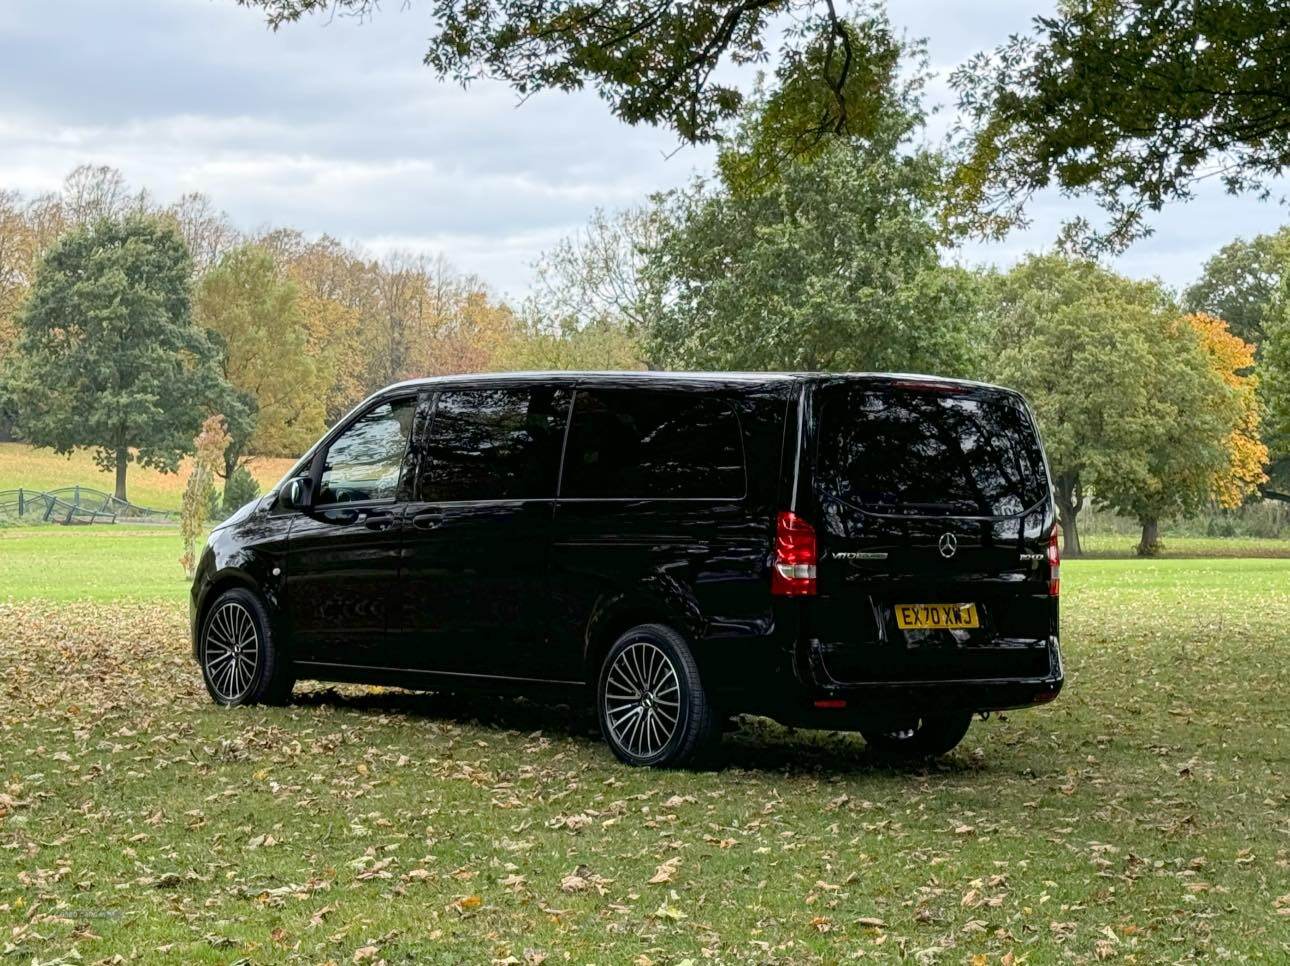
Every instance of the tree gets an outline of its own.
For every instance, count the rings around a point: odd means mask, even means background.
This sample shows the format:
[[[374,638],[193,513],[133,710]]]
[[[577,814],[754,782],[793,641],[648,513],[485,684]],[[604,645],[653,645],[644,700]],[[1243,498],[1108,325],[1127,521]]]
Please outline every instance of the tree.
[[[1090,494],[1145,485],[1151,474],[1147,449],[1154,424],[1150,372],[1156,361],[1152,343],[1176,313],[1158,284],[1127,280],[1088,260],[1035,254],[992,282],[992,331],[989,373],[993,380],[1021,391],[1034,407],[1052,472],[1065,554],[1076,557],[1081,551],[1077,516]]]
[[[1290,490],[1290,278],[1283,278],[1270,303],[1265,318],[1266,335],[1260,367],[1260,390],[1267,412],[1265,435],[1274,462],[1270,472],[1272,483],[1281,491]]]
[[[497,361],[499,368],[510,370],[635,370],[644,368],[639,342],[626,327],[603,319],[578,326],[570,323],[556,327],[531,321],[517,328],[509,342],[498,352]]]
[[[1142,374],[1147,407],[1135,415],[1139,422],[1136,446],[1142,461],[1136,467],[1143,472],[1101,476],[1095,493],[1098,502],[1137,519],[1143,529],[1137,551],[1140,556],[1154,556],[1160,551],[1159,524],[1164,519],[1195,513],[1216,495],[1222,479],[1244,495],[1243,484],[1229,477],[1238,469],[1233,462],[1233,443],[1248,413],[1242,405],[1240,383],[1228,380],[1231,347],[1223,337],[1223,332],[1195,319],[1183,317],[1152,325],[1148,331],[1151,363]],[[1257,415],[1253,427],[1257,436]]]
[[[501,79],[525,97],[544,90],[571,91],[591,85],[623,121],[669,126],[688,142],[712,141],[741,109],[744,98],[739,89],[726,81],[724,66],[767,62],[771,56],[765,35],[789,18],[777,58],[781,80],[795,79],[794,98],[805,109],[793,116],[788,140],[810,143],[825,136],[850,133],[863,113],[863,103],[856,103],[854,76],[866,77],[867,53],[856,34],[848,30],[833,0],[684,0],[644,3],[634,0],[609,0],[544,3],[533,0],[434,0],[429,45],[424,61],[438,77],[466,84],[483,77]],[[379,0],[237,0],[239,5],[263,9],[274,30],[312,13],[347,14],[362,18],[376,14]]]
[[[15,345],[17,338],[17,316],[27,296],[37,255],[35,235],[27,221],[20,196],[16,192],[0,191],[0,364]]]
[[[430,375],[485,371],[497,368],[500,355],[510,340],[518,323],[514,312],[505,304],[494,301],[478,279],[466,277],[465,282],[475,282],[444,307],[446,311],[424,331],[420,342],[412,356],[413,372]]]
[[[365,370],[363,355],[356,347],[361,346],[361,316],[356,309],[340,301],[320,297],[307,289],[298,288],[298,307],[308,342],[308,352],[317,369],[320,382],[324,387],[322,401],[325,422],[330,426],[367,395],[369,390],[363,378]]]
[[[859,18],[840,22],[837,31],[813,38],[801,52],[780,64],[771,83],[759,76],[754,93],[733,132],[725,132],[718,167],[724,183],[736,192],[758,192],[778,177],[786,165],[813,161],[838,138],[867,143],[881,142],[905,135],[910,128],[922,125],[925,116],[920,99],[927,76],[926,54],[923,43],[901,41],[883,13],[871,12]],[[837,43],[844,36],[851,61],[841,89],[819,83],[819,78],[831,71],[827,65],[838,56]],[[839,96],[846,106],[842,124],[834,118],[833,108]]]
[[[1270,454],[1270,486],[1278,492],[1290,491],[1290,434],[1279,429],[1273,405],[1277,379],[1275,366],[1264,365],[1265,343],[1269,341],[1269,332],[1284,314],[1286,285],[1290,282],[1290,227],[1284,227],[1275,232],[1256,236],[1248,240],[1239,238],[1222,247],[1205,265],[1201,277],[1186,292],[1184,302],[1191,311],[1215,315],[1227,322],[1233,335],[1252,344],[1262,372],[1259,387],[1269,418],[1263,421],[1264,443]]]
[[[1233,335],[1253,345],[1257,351],[1265,338],[1264,317],[1283,279],[1290,277],[1290,227],[1284,227],[1275,233],[1256,236],[1248,241],[1238,238],[1224,246],[1206,262],[1201,277],[1185,292],[1184,303],[1190,311],[1211,314],[1226,321]]]
[[[331,422],[370,392],[400,379],[421,375],[483,370],[493,366],[492,358],[508,340],[516,321],[509,307],[492,299],[481,279],[458,272],[447,260],[404,251],[392,252],[377,262],[325,235],[311,241],[292,229],[279,229],[260,236],[255,243],[269,253],[283,275],[298,286],[300,310],[308,336],[308,349],[325,384],[325,413]]]
[[[1290,29],[1290,9],[1277,0],[1137,0],[1070,0],[1050,16],[1036,17],[1031,34],[1014,36],[997,50],[972,58],[951,76],[964,118],[961,159],[949,216],[986,235],[999,236],[1024,219],[1024,209],[1035,192],[1053,185],[1068,195],[1092,195],[1110,216],[1108,225],[1086,237],[1086,243],[1122,245],[1148,230],[1144,216],[1171,201],[1187,200],[1202,180],[1217,176],[1231,193],[1254,191],[1266,196],[1268,179],[1279,177],[1290,160],[1290,62],[1283,43]]]
[[[247,453],[280,455],[302,451],[323,432],[327,388],[308,350],[308,333],[299,311],[295,284],[280,277],[277,268],[267,250],[247,244],[226,254],[201,282],[195,304],[196,320],[216,336],[222,373],[228,384],[246,399],[253,418],[228,426],[230,441],[225,452],[223,470],[226,486]]]
[[[6,358],[14,351],[18,340],[18,314],[27,297],[36,258],[36,238],[27,220],[20,196],[16,192],[0,191],[0,439],[6,439],[12,431],[14,408],[7,389],[3,373]]]
[[[534,292],[526,311],[562,328],[612,325],[640,333],[659,314],[659,295],[649,284],[646,275],[649,253],[656,247],[666,224],[659,208],[651,204],[632,207],[612,215],[596,208],[586,225],[575,235],[561,240],[553,249],[543,254],[536,266]]]
[[[190,318],[189,259],[174,228],[147,217],[134,216],[119,221],[101,220],[65,234],[44,257],[19,320],[19,350],[8,369],[7,379],[22,431],[30,442],[66,453],[79,446],[95,446],[98,465],[116,472],[116,497],[126,499],[126,474],[130,460],[172,472],[187,452],[203,418],[226,402],[227,386],[220,377],[212,344]]]
[[[196,541],[202,531],[215,491],[215,476],[230,442],[223,417],[217,413],[205,419],[193,443],[194,457],[192,470],[186,483],[181,503],[180,530],[184,548],[180,561],[189,580],[193,579],[196,563]]]
[[[1226,456],[1225,463],[1210,482],[1210,495],[1222,507],[1232,509],[1240,506],[1267,481],[1265,469],[1270,452],[1261,437],[1262,408],[1258,393],[1259,380],[1254,371],[1254,347],[1234,334],[1224,319],[1202,313],[1191,313],[1184,320],[1199,336],[1201,348],[1209,360],[1213,370],[1232,392],[1237,407],[1233,423],[1223,445]]]
[[[225,212],[216,210],[208,197],[201,193],[189,192],[165,210],[165,215],[174,219],[192,259],[195,275],[200,277],[218,264],[221,259],[239,243],[240,237]]]
[[[701,184],[671,197],[666,214],[669,223],[649,257],[649,273],[662,298],[658,316],[646,333],[645,350],[652,365],[693,368],[916,370],[967,375],[977,370],[978,287],[973,274],[940,266],[934,210],[941,174],[940,157],[910,144],[922,121],[895,96],[887,98],[888,118],[869,139],[837,138],[809,159],[792,163],[754,190],[746,183]],[[758,141],[761,117],[755,109],[744,119],[743,132],[729,150],[737,152]]]
[[[124,176],[119,170],[105,165],[98,166],[83,164],[72,170],[64,180],[59,198],[66,223],[79,226],[88,225],[103,219],[118,220],[128,216],[147,213],[151,207],[146,190],[131,194]]]
[[[375,388],[367,382],[370,365],[368,340],[358,337],[374,317],[375,303],[369,267],[336,239],[326,235],[310,241],[294,230],[279,230],[258,238],[256,243],[270,253],[284,275],[297,285],[300,310],[308,335],[310,353],[327,383],[325,418],[329,424],[337,420]]]

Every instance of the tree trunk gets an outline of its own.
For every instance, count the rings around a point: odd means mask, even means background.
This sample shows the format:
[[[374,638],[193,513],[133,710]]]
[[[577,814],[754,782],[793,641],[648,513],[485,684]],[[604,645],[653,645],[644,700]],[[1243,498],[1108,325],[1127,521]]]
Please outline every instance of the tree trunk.
[[[127,446],[117,446],[115,460],[115,498],[122,501],[127,501],[126,488],[126,479],[129,455]]]
[[[221,499],[226,500],[231,479],[241,463],[242,445],[237,442],[230,442],[223,455],[224,470],[222,474],[223,482],[221,493]]]
[[[1078,529],[1077,516],[1082,504],[1082,492],[1077,475],[1067,474],[1058,477],[1055,482],[1057,506],[1062,533],[1062,557],[1077,557],[1081,555],[1081,548]]]
[[[1144,518],[1140,521],[1142,528],[1141,540],[1136,550],[1138,556],[1149,557],[1158,555],[1162,547],[1159,538],[1159,521],[1155,518]]]
[[[237,467],[237,456],[233,451],[232,445],[225,450],[224,457],[224,465],[222,493],[223,498],[227,498],[230,481]]]

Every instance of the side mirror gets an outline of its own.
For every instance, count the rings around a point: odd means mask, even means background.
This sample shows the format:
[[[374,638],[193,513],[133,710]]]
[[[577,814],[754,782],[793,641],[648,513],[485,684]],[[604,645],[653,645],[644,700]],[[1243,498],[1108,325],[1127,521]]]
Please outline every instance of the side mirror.
[[[297,477],[290,480],[283,495],[282,503],[286,508],[304,511],[308,510],[312,504],[313,494],[313,480],[308,477]]]

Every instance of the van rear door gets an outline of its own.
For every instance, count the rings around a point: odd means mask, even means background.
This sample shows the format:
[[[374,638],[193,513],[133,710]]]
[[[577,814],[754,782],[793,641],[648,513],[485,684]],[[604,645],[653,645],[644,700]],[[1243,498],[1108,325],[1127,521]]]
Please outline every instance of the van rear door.
[[[841,682],[922,681],[1041,676],[1049,672],[1047,640],[1056,632],[1056,599],[1049,596],[1047,549],[1054,522],[1049,475],[1037,433],[1025,401],[1010,391],[970,384],[912,379],[851,379],[815,384],[810,395],[811,430],[806,441],[819,554],[817,597],[807,605],[807,630],[830,677]]]

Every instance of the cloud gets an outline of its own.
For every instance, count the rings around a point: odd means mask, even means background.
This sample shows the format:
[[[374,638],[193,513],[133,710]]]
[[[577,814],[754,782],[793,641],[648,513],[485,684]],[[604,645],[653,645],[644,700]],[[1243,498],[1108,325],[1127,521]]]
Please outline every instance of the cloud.
[[[369,22],[314,18],[272,34],[258,15],[226,0],[155,0],[119,5],[87,0],[65,0],[55,17],[44,0],[19,0],[0,27],[0,185],[33,192],[55,188],[69,169],[85,162],[118,166],[134,186],[146,187],[163,202],[186,191],[203,190],[243,228],[288,225],[381,247],[398,238],[404,246],[446,253],[463,268],[486,277],[498,290],[519,295],[528,285],[530,265],[545,246],[583,221],[593,208],[625,206],[658,189],[680,183],[710,163],[711,151],[678,148],[670,132],[622,126],[590,92],[539,95],[522,104],[506,86],[482,81],[467,89],[437,82],[420,62],[428,29],[420,15],[394,5]]]
[[[289,225],[311,234],[327,232],[378,252],[398,247],[446,255],[462,268],[483,276],[499,291],[521,296],[531,281],[530,265],[544,248],[583,223],[594,207],[624,207],[711,168],[712,149],[680,149],[671,132],[621,125],[592,92],[544,93],[522,103],[505,85],[480,81],[467,89],[437,82],[421,61],[430,27],[425,6],[389,3],[371,20],[313,17],[271,33],[258,12],[241,8],[231,0],[134,0],[127,4],[88,0],[9,0],[0,28],[0,186],[35,192],[54,188],[77,163],[110,164],[163,202],[193,190],[204,191],[244,229]],[[1266,230],[1283,220],[1284,209],[1247,199],[1234,200],[1207,186],[1199,201],[1155,218],[1159,231],[1118,261],[1121,269],[1184,284],[1209,254],[1234,234]],[[928,91],[933,100],[949,102],[948,70],[1020,29],[1047,5],[1020,0],[982,6],[943,0],[913,0],[892,7],[892,17],[913,36],[926,36],[937,75]],[[1064,214],[1090,211],[1088,204],[1046,195],[1033,207],[1034,227],[1000,245],[970,245],[961,254],[970,261],[1008,264],[1026,250],[1050,243]],[[942,111],[932,130],[942,132],[948,115]]]

